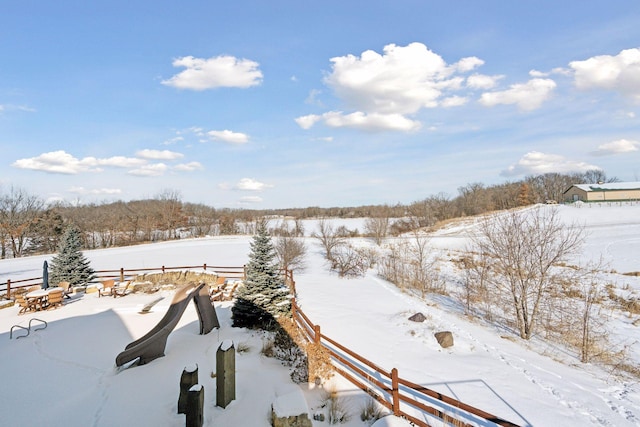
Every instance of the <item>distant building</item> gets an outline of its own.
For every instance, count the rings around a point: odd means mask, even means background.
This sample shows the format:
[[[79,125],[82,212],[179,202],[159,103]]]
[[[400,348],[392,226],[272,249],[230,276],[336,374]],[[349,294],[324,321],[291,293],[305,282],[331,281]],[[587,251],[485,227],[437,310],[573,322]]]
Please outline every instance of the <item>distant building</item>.
[[[590,202],[617,201],[640,200],[640,182],[616,182],[612,183],[582,184],[573,185],[563,193],[563,197],[564,201],[569,203],[577,201]]]

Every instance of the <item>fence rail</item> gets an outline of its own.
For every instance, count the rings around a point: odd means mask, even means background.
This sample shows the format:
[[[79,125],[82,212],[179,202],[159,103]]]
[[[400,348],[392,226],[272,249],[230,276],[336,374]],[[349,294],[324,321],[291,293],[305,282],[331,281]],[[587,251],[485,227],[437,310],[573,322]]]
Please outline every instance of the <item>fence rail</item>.
[[[417,419],[415,410],[432,416],[452,425],[463,427],[472,427],[471,422],[488,422],[505,427],[518,427],[517,425],[487,412],[420,385],[398,377],[398,369],[385,370],[322,333],[320,326],[313,323],[297,304],[294,297],[292,301],[292,309],[294,321],[305,333],[308,341],[320,344],[329,351],[334,366],[338,373],[362,390],[366,392],[384,406],[392,411],[394,415],[403,417],[420,427],[427,427],[431,426],[423,419]],[[413,408],[412,414],[406,411],[406,406]]]
[[[180,266],[170,267],[164,266],[147,268],[127,269],[123,268],[106,270],[95,270],[97,280],[118,278],[121,281],[139,274],[158,272],[164,273],[169,271],[178,270],[188,270],[201,269],[205,272],[209,271],[228,278],[244,278],[244,266],[240,267],[230,266],[213,266],[206,264],[191,266]],[[27,279],[13,280],[7,279],[5,283],[0,283],[0,293],[4,292],[3,298],[11,299],[11,292],[17,289],[42,284],[43,277],[37,277]]]

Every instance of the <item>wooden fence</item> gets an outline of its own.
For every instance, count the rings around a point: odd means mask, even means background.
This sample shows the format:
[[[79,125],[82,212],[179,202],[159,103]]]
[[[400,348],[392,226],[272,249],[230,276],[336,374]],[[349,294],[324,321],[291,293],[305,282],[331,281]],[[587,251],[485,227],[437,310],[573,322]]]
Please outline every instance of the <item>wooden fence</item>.
[[[126,269],[124,268],[109,270],[99,270],[95,271],[97,280],[104,279],[112,279],[116,278],[121,281],[134,277],[139,274],[152,273],[163,273],[174,270],[188,270],[201,269],[205,272],[209,271],[228,278],[244,278],[244,267],[214,266],[210,266],[205,263],[197,266],[186,266],[168,267],[164,266],[152,268]],[[5,283],[0,283],[0,292],[4,292],[3,298],[11,299],[11,291],[17,289],[42,284],[42,276],[35,278],[13,280],[7,279]]]
[[[329,351],[336,371],[360,389],[366,392],[394,414],[405,418],[417,426],[424,427],[430,426],[425,420],[417,418],[415,414],[424,413],[437,418],[448,424],[458,427],[471,427],[478,424],[484,424],[488,421],[496,425],[507,427],[517,427],[517,425],[508,421],[430,389],[399,377],[397,369],[385,370],[332,339],[321,333],[321,327],[313,323],[298,306],[294,298],[292,302],[292,311],[293,317],[298,326],[304,331],[309,341],[320,344]],[[407,412],[406,407],[414,408],[411,413]]]
[[[395,415],[403,417],[419,427],[431,427],[426,421],[416,417],[421,413],[434,417],[456,427],[472,427],[477,424],[486,424],[490,422],[496,425],[506,427],[518,427],[517,425],[433,390],[399,377],[397,369],[385,370],[332,339],[321,333],[320,325],[314,324],[300,308],[293,298],[292,303],[292,314],[296,323],[304,332],[308,340],[323,345],[329,352],[332,358],[333,365],[337,372],[360,389],[366,392]],[[189,270],[200,269],[213,272],[228,278],[245,278],[245,267],[211,266],[204,264],[199,266],[160,267],[154,268],[103,270],[95,271],[99,279],[117,278],[121,281],[142,273],[165,272],[173,270]],[[12,289],[31,286],[42,283],[42,277],[14,281],[8,280],[2,285],[6,285],[6,298],[10,298]],[[282,275],[295,296],[295,283],[292,270],[284,270]],[[408,407],[413,408],[411,413],[407,412]]]

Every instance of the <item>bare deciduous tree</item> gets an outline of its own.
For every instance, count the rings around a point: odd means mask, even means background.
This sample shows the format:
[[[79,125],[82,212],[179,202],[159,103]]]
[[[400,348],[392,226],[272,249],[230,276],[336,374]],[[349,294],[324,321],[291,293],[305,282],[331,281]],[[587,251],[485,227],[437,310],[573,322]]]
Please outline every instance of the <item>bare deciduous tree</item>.
[[[387,236],[389,231],[390,225],[390,220],[388,216],[377,216],[379,217],[366,218],[364,225],[364,230],[366,234],[372,236],[376,244],[380,245]]]
[[[280,268],[290,270],[303,271],[305,267],[305,263],[306,247],[303,240],[298,238],[287,235],[280,235],[275,240],[274,246],[277,256]]]
[[[329,260],[333,260],[334,252],[337,247],[345,245],[347,241],[346,237],[342,233],[338,233],[326,219],[323,218],[318,221],[318,233],[314,232],[312,236],[320,241],[325,251],[325,257]]]
[[[480,265],[491,270],[487,278],[489,286],[509,303],[514,313],[516,326],[522,339],[530,339],[534,332],[542,301],[549,294],[554,284],[551,275],[553,267],[579,249],[584,239],[584,228],[576,225],[567,227],[561,222],[556,209],[536,208],[523,211],[513,211],[489,217],[481,223],[478,236],[473,237],[474,250],[481,255]]]
[[[10,251],[13,257],[21,257],[28,244],[30,235],[44,206],[44,202],[36,196],[30,195],[24,190],[12,187],[9,193],[0,197],[0,232],[2,235],[2,258],[6,258],[6,242],[8,241]]]

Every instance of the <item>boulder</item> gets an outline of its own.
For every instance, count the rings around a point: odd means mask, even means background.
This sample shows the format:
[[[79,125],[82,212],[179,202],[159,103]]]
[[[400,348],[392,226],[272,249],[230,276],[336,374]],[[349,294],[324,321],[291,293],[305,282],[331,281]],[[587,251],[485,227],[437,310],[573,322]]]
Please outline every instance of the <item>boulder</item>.
[[[438,342],[442,348],[446,348],[450,347],[454,345],[453,334],[449,331],[442,331],[434,334],[435,337]]]
[[[411,316],[408,320],[416,322],[423,322],[426,320],[426,316],[423,314],[419,312]]]
[[[302,392],[299,388],[286,394],[277,397],[272,406],[272,423],[273,427],[312,427],[312,423],[308,415],[309,412],[306,401]]]

